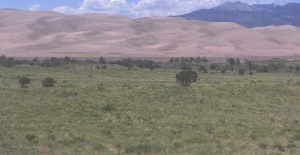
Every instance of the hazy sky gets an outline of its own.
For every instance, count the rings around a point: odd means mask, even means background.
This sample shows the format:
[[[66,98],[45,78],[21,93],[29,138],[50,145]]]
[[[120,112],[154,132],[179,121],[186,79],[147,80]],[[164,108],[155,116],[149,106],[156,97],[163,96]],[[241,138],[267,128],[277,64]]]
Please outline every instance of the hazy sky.
[[[0,0],[0,8],[10,8],[25,9],[34,11],[45,10],[50,10],[59,12],[67,14],[84,13],[89,12],[99,12],[104,13],[124,15],[130,17],[158,16],[164,16],[181,14],[190,12],[198,9],[205,8],[210,8],[221,4],[225,2],[231,1],[232,2],[237,0]],[[268,3],[284,4],[292,2],[300,3],[300,0],[239,0],[243,2],[250,4],[270,4]]]

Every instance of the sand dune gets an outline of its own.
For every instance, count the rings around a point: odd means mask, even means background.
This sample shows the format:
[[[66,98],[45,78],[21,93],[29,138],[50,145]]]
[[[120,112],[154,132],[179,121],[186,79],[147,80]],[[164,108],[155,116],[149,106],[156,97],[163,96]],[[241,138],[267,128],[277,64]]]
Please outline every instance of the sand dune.
[[[135,19],[130,19],[125,17],[101,14],[64,15],[59,13],[51,12],[36,12],[8,9],[2,9],[0,12],[0,38],[1,42],[0,53],[10,56],[29,57],[66,56],[86,57],[113,56],[120,57],[124,56],[159,57],[184,56],[270,56],[286,56],[300,54],[300,28],[292,26],[274,26],[255,28],[250,29],[233,23],[213,23],[165,17],[154,17]]]

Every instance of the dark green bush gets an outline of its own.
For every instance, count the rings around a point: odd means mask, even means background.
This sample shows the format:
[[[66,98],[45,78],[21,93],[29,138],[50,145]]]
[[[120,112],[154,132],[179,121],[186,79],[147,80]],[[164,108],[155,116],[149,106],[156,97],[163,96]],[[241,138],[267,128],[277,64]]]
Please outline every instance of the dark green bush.
[[[52,79],[54,78],[47,77],[49,78],[45,78],[42,82],[42,86],[45,87],[54,87],[54,83],[55,83],[57,82]]]
[[[102,144],[96,144],[98,145],[94,146],[94,150],[99,151],[104,151],[105,150],[105,146]]]
[[[36,138],[37,137],[33,134],[28,134],[24,137],[30,142],[34,142]]]
[[[210,66],[210,69],[213,70],[217,69],[218,65],[219,64],[214,64],[213,62]]]
[[[187,86],[194,82],[196,82],[196,80],[198,77],[197,73],[193,71],[184,71],[180,72],[180,73],[176,75],[177,82],[181,84],[183,86]]]
[[[293,136],[293,139],[296,141],[300,141],[300,134],[297,134]]]
[[[108,104],[103,107],[102,108],[103,111],[108,112],[115,111],[118,109],[114,108],[116,107],[110,104]]]
[[[262,149],[266,149],[268,147],[267,144],[263,143],[261,143],[257,146]]]
[[[282,152],[286,152],[285,151],[284,147],[280,144],[276,144],[272,147],[275,149],[277,149]]]
[[[20,83],[21,87],[24,87],[22,88],[26,87],[26,85],[30,84],[31,80],[30,78],[26,77],[21,77],[19,80],[19,85]]]
[[[240,68],[238,71],[239,76],[240,75],[244,75],[245,74],[244,69]]]
[[[263,66],[258,66],[257,65],[256,70],[258,73],[262,73],[269,72],[269,70],[267,66],[265,65],[261,65]]]

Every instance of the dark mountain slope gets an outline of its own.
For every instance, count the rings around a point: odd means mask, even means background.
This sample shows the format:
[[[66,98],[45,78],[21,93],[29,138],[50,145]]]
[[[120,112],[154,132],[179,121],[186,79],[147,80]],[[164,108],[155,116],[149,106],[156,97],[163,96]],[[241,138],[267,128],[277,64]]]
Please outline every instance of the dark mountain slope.
[[[217,7],[210,9],[204,9],[195,11],[188,14],[180,15],[175,17],[182,17],[188,19],[194,19],[203,21],[214,22],[231,22],[236,23],[249,28],[256,27],[261,27],[275,25],[275,26],[286,25],[291,25],[295,26],[300,27],[300,3],[291,3],[281,6],[273,4],[255,5],[249,5],[244,3],[238,2],[233,3],[226,3]]]

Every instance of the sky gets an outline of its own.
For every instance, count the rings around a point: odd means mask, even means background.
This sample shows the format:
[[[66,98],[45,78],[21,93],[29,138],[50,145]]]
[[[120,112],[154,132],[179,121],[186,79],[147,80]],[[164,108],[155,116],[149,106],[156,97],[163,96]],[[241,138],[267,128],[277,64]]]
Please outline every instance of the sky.
[[[11,8],[27,10],[36,11],[42,11],[49,10],[58,12],[66,14],[75,14],[96,12],[103,13],[112,14],[116,14],[130,17],[135,18],[139,17],[156,16],[166,16],[183,14],[191,12],[199,9],[210,8],[222,4],[226,2],[233,2],[237,0],[0,0],[0,8]],[[300,0],[239,0],[242,2],[250,4],[268,4],[273,3],[282,5],[288,3],[300,3]]]

